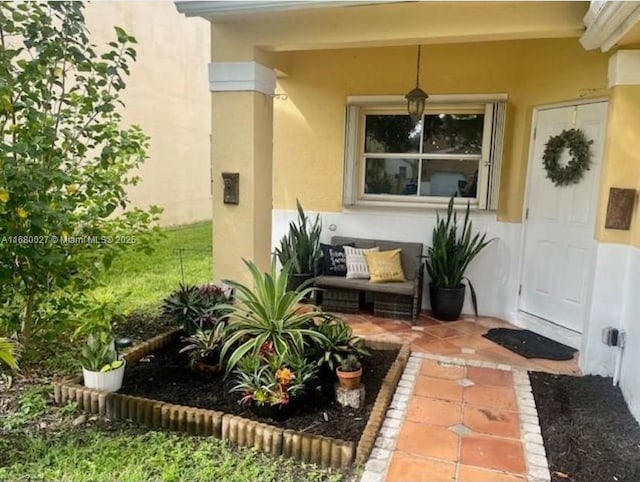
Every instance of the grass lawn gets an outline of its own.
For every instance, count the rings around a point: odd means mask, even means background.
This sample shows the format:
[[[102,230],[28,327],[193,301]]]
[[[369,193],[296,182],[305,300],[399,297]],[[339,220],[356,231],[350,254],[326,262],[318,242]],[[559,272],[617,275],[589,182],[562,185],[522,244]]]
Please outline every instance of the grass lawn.
[[[212,222],[201,223],[163,230],[166,237],[160,239],[151,255],[132,251],[126,252],[114,262],[112,266],[100,279],[102,286],[95,290],[96,296],[113,295],[125,314],[136,312],[156,313],[163,298],[177,288],[182,279],[180,257],[180,250],[182,250],[185,283],[198,284],[208,282],[212,280]]]
[[[219,440],[183,436],[175,434],[151,431],[143,434],[120,432],[105,432],[88,428],[83,430],[69,429],[65,433],[6,437],[0,443],[0,447],[4,454],[0,457],[8,461],[6,467],[0,467],[0,480],[79,482],[109,482],[116,481],[139,482],[157,481],[226,482],[274,481],[283,482],[312,481],[340,481],[343,477],[338,473],[330,473],[312,466],[302,466],[289,459],[281,459],[268,456],[254,449],[239,449]]]
[[[216,439],[196,437],[169,432],[148,430],[132,423],[116,422],[94,417],[77,426],[73,423],[78,414],[75,402],[59,408],[53,405],[50,378],[38,378],[47,373],[63,374],[66,370],[77,371],[77,353],[69,348],[61,349],[61,344],[50,343],[38,349],[39,357],[46,359],[46,366],[40,366],[17,375],[13,382],[0,371],[0,481],[93,481],[145,482],[149,481],[274,482],[339,482],[349,475],[266,455],[252,449],[240,448]],[[154,326],[162,299],[182,282],[179,249],[183,249],[184,282],[194,284],[204,283],[212,280],[212,229],[210,221],[198,224],[163,230],[166,236],[158,241],[155,251],[150,256],[131,252],[123,254],[101,278],[101,286],[93,292],[98,297],[116,298],[121,314],[142,313],[128,318],[128,325],[121,327],[126,334],[147,337]],[[53,348],[53,353],[45,355],[47,348]]]
[[[16,481],[105,482],[190,481],[230,482],[271,481],[277,482],[318,481],[337,482],[343,480],[343,474],[322,469],[312,465],[303,465],[288,459],[272,457],[254,449],[240,448],[216,439],[189,436],[168,432],[147,430],[130,423],[113,424],[102,419],[90,420],[79,426],[73,426],[73,421],[77,416],[74,403],[61,407],[50,406],[50,388],[41,386],[31,386],[23,394],[13,412],[0,420],[0,480]]]

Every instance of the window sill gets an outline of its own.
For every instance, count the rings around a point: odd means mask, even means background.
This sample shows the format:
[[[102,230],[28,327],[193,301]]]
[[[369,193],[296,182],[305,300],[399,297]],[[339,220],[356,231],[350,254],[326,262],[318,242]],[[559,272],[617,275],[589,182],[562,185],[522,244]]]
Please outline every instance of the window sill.
[[[437,209],[446,209],[448,205],[448,200],[438,201],[407,201],[379,200],[361,199],[350,205],[344,205],[345,209],[371,208],[393,209],[428,210]],[[477,199],[465,198],[455,198],[454,203],[455,209],[465,209],[469,200],[471,210],[478,211],[484,211],[479,207]]]

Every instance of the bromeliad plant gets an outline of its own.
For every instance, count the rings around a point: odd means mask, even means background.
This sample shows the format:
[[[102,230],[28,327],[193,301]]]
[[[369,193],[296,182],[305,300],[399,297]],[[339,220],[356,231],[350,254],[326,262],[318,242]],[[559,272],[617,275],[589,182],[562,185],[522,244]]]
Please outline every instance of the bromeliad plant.
[[[322,229],[322,224],[318,214],[313,222],[306,215],[300,202],[296,199],[298,215],[297,224],[292,221],[289,226],[289,233],[282,238],[279,246],[275,251],[278,258],[283,267],[291,264],[291,273],[298,275],[311,275],[315,273],[316,265],[321,256],[320,243],[320,237]]]
[[[326,366],[333,372],[337,366],[341,364],[344,359],[352,355],[361,358],[371,355],[364,347],[364,341],[360,338],[353,335],[352,328],[342,319],[332,315],[326,314],[321,316],[322,320],[316,327],[317,331],[326,337],[317,346],[319,353],[317,362],[318,366]]]
[[[462,226],[462,230],[459,229],[457,214],[454,210],[454,196],[449,201],[446,219],[441,219],[437,213],[436,225],[433,231],[432,243],[427,252],[426,268],[431,279],[431,284],[438,288],[459,288],[462,284],[463,279],[467,281],[471,292],[471,298],[475,312],[477,316],[477,297],[472,284],[469,279],[464,276],[469,263],[494,239],[486,240],[486,234],[472,234],[472,222],[469,217],[471,204],[467,203],[464,220]]]
[[[290,269],[287,264],[278,275],[276,269],[275,259],[273,257],[269,273],[262,273],[253,262],[244,261],[252,276],[254,289],[234,281],[224,281],[236,290],[238,304],[229,307],[228,323],[226,333],[227,338],[222,349],[221,358],[226,361],[226,374],[229,374],[243,357],[258,354],[265,343],[269,344],[278,356],[303,355],[306,348],[313,344],[326,343],[326,337],[315,329],[313,319],[322,314],[314,308],[307,311],[300,310],[299,304],[312,292],[313,288],[306,288],[299,291],[286,291]]]
[[[219,365],[220,361],[220,353],[224,340],[225,322],[219,322],[213,329],[205,330],[197,330],[195,334],[184,339],[188,344],[180,350],[180,353],[188,353],[190,364],[193,367],[200,363],[212,366]]]
[[[180,284],[179,288],[164,299],[162,309],[163,315],[169,318],[172,322],[181,327],[189,334],[195,334],[197,330],[212,329],[218,324],[218,319],[226,314],[225,307],[229,301],[222,288],[211,284],[199,286]]]
[[[303,357],[293,354],[283,358],[269,348],[265,349],[261,353],[243,358],[240,362],[234,372],[238,383],[232,388],[232,392],[240,392],[242,396],[240,403],[246,405],[260,407],[264,406],[281,407],[287,406],[294,398],[303,394],[308,388],[317,375],[317,368],[314,364],[309,362]]]

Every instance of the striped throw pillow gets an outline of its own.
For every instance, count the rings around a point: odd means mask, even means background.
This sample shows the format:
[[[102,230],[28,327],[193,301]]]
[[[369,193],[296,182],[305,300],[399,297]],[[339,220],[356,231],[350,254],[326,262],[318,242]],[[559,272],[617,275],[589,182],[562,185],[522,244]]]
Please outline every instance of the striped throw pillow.
[[[377,247],[366,249],[344,246],[347,268],[346,278],[353,279],[369,279],[370,277],[366,260],[364,254],[366,252],[378,252],[380,247]]]

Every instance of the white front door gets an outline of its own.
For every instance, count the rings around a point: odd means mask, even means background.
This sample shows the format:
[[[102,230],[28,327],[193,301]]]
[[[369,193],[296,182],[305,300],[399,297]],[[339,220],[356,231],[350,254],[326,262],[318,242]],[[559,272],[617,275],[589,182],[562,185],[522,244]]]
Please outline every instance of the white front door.
[[[599,102],[566,107],[542,109],[537,112],[528,185],[527,212],[525,222],[524,247],[519,309],[526,313],[581,334],[588,311],[596,255],[595,224],[600,172],[605,134],[607,102]],[[545,146],[550,137],[572,127],[582,130],[587,138],[592,140],[590,169],[577,184],[559,187],[547,178],[542,162]],[[560,165],[565,165],[570,158],[566,148],[560,160]]]

